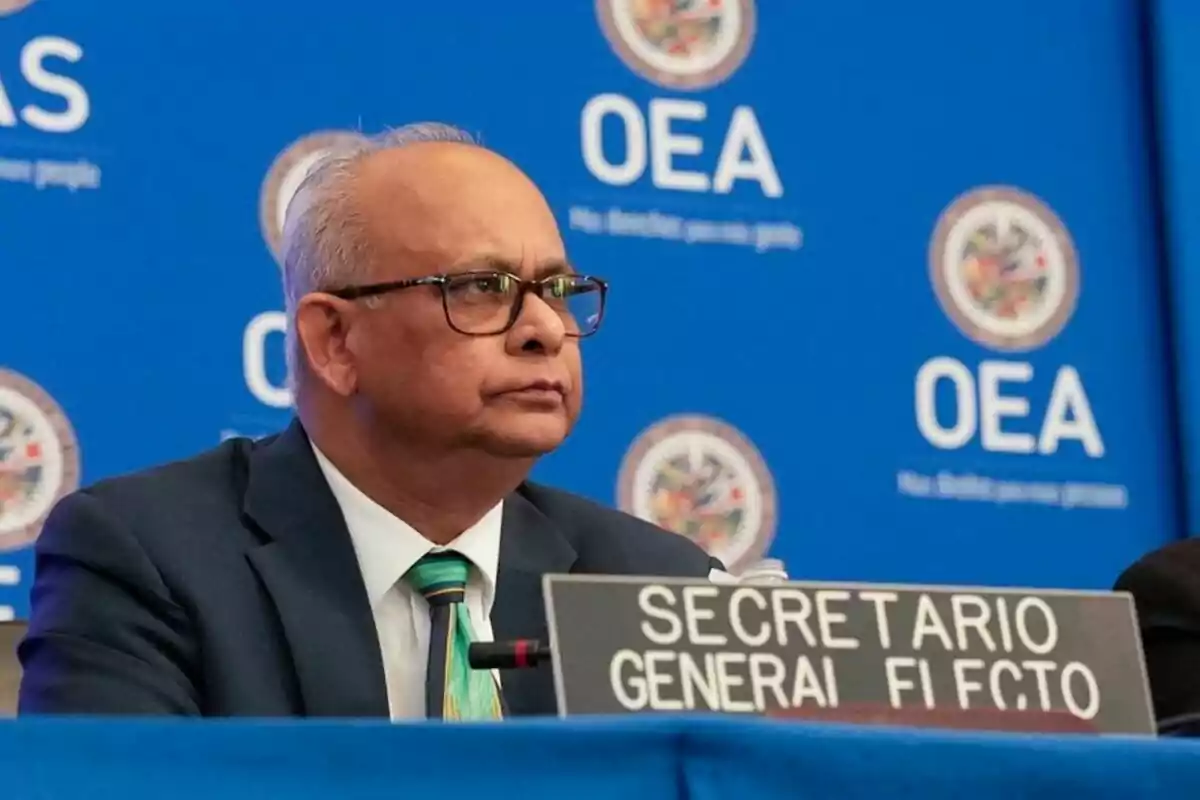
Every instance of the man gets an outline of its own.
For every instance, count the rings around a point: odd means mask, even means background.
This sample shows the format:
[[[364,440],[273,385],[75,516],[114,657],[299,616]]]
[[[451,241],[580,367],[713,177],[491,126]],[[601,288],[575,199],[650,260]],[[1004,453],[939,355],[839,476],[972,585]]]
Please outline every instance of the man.
[[[607,285],[572,270],[550,208],[534,184],[512,164],[448,126],[422,123],[326,157],[301,185],[284,223],[284,286],[290,319],[289,352],[298,420],[279,436],[260,442],[236,439],[197,458],[95,485],[61,501],[39,539],[30,631],[22,646],[21,713],[364,716],[468,718],[555,713],[551,673],[547,667],[495,675],[468,670],[463,657],[469,639],[547,638],[540,581],[544,574],[571,572],[704,576],[721,567],[686,539],[574,496],[526,482],[535,460],[563,442],[579,415],[582,393],[580,341],[599,327]]]
[[[1164,732],[1200,735],[1200,539],[1186,539],[1168,545],[1145,556],[1125,571],[1117,581],[1116,590],[1130,592],[1134,596],[1156,716]]]

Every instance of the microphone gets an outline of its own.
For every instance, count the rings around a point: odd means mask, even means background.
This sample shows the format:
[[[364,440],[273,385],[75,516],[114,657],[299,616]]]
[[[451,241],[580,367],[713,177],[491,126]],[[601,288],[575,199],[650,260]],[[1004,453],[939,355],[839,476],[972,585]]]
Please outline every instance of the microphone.
[[[541,662],[551,660],[551,648],[535,639],[519,639],[505,642],[478,642],[470,644],[468,650],[468,661],[471,668],[480,670],[501,669],[499,670],[529,668],[538,666]]]

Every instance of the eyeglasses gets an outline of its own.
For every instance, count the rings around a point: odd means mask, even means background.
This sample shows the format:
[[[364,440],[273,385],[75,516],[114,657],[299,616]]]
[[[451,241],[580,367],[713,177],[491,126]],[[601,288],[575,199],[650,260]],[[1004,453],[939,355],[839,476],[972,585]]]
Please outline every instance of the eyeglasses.
[[[496,271],[473,271],[328,290],[328,294],[347,300],[361,299],[420,286],[438,286],[447,322],[452,329],[465,335],[478,336],[498,335],[509,330],[520,315],[526,294],[532,292],[557,312],[564,323],[567,336],[580,338],[590,336],[598,330],[603,316],[608,283],[596,277],[566,273],[556,274],[535,280],[524,280],[508,272]]]

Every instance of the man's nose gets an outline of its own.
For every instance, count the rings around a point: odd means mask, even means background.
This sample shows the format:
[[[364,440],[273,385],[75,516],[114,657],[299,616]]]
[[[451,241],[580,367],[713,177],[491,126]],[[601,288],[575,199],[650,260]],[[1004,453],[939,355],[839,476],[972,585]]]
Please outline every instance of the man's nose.
[[[560,351],[566,338],[566,326],[560,314],[536,294],[530,293],[525,296],[521,311],[514,324],[508,339],[509,352],[542,352],[552,355]]]

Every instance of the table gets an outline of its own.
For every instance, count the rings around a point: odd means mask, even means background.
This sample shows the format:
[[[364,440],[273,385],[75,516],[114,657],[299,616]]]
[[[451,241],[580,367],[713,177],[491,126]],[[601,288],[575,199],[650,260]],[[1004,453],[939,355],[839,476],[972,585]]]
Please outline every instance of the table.
[[[6,798],[247,798],[403,798],[425,790],[430,797],[654,798],[748,798],[855,799],[940,798],[1081,800],[1085,798],[1191,797],[1200,785],[1200,741],[936,732],[737,719],[643,717],[457,725],[295,721],[263,722],[201,721],[21,720],[0,722],[0,795]]]

